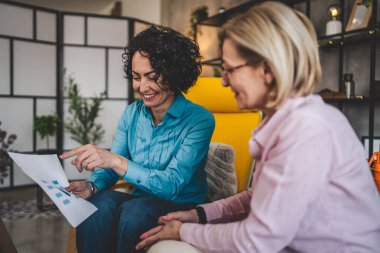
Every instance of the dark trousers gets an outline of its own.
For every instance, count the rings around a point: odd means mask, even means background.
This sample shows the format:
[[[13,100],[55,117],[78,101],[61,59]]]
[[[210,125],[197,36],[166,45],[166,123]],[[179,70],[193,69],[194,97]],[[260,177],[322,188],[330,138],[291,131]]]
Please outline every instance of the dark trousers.
[[[177,203],[153,197],[134,197],[128,194],[110,190],[96,194],[90,201],[99,209],[77,227],[77,248],[79,253],[98,253],[112,252],[123,253],[144,252],[142,251],[136,251],[135,247],[140,240],[140,235],[157,225],[158,218],[170,212],[193,209],[195,205],[189,204]]]

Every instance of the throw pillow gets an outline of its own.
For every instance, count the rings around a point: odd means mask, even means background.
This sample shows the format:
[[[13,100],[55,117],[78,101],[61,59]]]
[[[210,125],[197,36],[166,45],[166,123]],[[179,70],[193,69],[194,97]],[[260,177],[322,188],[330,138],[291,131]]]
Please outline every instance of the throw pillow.
[[[211,202],[217,200],[230,196],[237,193],[237,177],[236,177],[234,164],[235,158],[235,154],[232,146],[221,143],[211,142],[209,148],[205,170],[207,175],[208,191],[206,199],[207,202]]]

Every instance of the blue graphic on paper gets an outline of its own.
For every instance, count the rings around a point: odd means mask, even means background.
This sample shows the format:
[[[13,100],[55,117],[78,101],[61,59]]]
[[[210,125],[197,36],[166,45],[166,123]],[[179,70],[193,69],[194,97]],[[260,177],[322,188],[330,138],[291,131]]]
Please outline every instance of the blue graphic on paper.
[[[60,186],[58,181],[56,180],[51,181],[50,183],[44,180],[41,181],[46,184],[47,188],[52,191],[55,191],[54,196],[58,199],[62,200],[63,205],[67,205],[71,203],[69,199],[66,197],[74,197],[78,199],[79,199],[79,197],[75,195],[74,195],[67,191],[61,186]]]
[[[64,189],[63,187],[59,187],[56,189],[60,190],[60,191],[68,196],[71,196],[71,194],[65,190]]]

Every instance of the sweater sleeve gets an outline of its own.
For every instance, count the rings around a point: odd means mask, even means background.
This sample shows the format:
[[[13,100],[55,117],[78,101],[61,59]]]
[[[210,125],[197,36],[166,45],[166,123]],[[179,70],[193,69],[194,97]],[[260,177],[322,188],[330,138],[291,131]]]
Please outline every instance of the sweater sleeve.
[[[204,210],[206,214],[207,223],[220,223],[231,222],[239,220],[246,218],[250,210],[250,206],[249,204],[251,197],[252,192],[252,188],[249,188],[248,190],[227,198],[223,199],[211,203],[200,205]]]

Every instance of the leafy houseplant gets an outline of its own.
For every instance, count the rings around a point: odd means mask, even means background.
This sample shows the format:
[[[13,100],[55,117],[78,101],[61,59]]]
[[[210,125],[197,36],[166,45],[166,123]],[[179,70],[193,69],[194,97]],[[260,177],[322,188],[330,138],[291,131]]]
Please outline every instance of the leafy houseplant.
[[[34,129],[37,131],[41,138],[41,139],[45,139],[46,137],[47,149],[49,149],[49,138],[50,136],[54,136],[57,130],[59,122],[59,117],[55,114],[51,114],[49,115],[37,116],[35,119]]]
[[[366,5],[367,8],[372,5],[372,0],[362,0],[360,4],[361,5]]]
[[[12,162],[12,161],[7,152],[12,150],[9,150],[10,147],[16,139],[18,137],[14,134],[10,134],[7,138],[7,133],[4,129],[3,131],[0,127],[0,184],[4,184],[4,178],[6,178],[9,174],[8,175],[8,170],[10,169]],[[0,120],[0,124],[1,126],[1,122]]]
[[[214,77],[221,77],[222,72],[221,74],[221,68],[217,66],[215,66],[213,67]]]
[[[68,111],[72,116],[67,124],[65,124],[65,129],[71,134],[71,138],[76,141],[82,144],[97,144],[101,141],[103,137],[105,132],[101,124],[95,122],[98,116],[101,109],[101,103],[106,97],[105,91],[98,96],[91,98],[83,98],[80,93],[80,91],[77,84],[71,75],[68,79],[68,91],[69,107]]]
[[[194,39],[195,39],[196,35],[196,29],[197,23],[198,23],[208,18],[208,7],[206,6],[200,6],[192,10],[190,20],[189,19],[190,25],[190,31],[188,32],[188,36]],[[199,31],[201,35],[201,30],[199,30]]]

